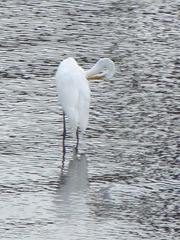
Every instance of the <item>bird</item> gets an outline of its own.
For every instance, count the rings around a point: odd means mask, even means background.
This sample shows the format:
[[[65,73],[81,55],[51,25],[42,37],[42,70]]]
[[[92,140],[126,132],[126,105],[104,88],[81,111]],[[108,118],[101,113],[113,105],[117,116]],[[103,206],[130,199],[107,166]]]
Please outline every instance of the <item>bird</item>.
[[[115,70],[115,66],[112,60],[108,58],[103,58],[97,61],[95,65],[90,69],[86,71],[80,66],[78,64],[76,60],[72,57],[68,57],[60,63],[56,72],[55,77],[56,85],[58,96],[58,98],[63,110],[63,140],[65,140],[66,132],[66,128],[65,115],[66,115],[70,123],[72,129],[73,135],[77,140],[77,147],[79,139],[78,134],[78,127],[83,133],[86,129],[88,124],[89,114],[90,98],[90,94],[91,94],[88,81],[93,80],[111,79],[114,74]]]

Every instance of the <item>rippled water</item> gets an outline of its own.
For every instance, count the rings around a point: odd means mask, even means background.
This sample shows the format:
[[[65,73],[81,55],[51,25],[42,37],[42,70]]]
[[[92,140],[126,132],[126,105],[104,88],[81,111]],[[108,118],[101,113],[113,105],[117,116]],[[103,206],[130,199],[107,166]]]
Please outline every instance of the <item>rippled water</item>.
[[[180,57],[178,52],[179,42],[179,1],[148,0],[108,1],[103,0],[81,1],[18,1],[1,1],[1,25],[0,48],[1,53],[0,74],[0,168],[0,235],[1,239],[60,239],[64,240],[97,239],[177,239],[180,233],[179,220],[179,164],[180,94],[179,87]],[[69,56],[73,56],[87,70],[101,57],[110,57],[116,64],[116,73],[111,81],[90,82],[92,95],[89,127],[84,135],[80,136],[79,154],[75,154],[73,148],[74,143],[68,131],[67,146],[64,168],[62,172],[62,110],[59,106],[55,87],[54,74],[60,61]]]

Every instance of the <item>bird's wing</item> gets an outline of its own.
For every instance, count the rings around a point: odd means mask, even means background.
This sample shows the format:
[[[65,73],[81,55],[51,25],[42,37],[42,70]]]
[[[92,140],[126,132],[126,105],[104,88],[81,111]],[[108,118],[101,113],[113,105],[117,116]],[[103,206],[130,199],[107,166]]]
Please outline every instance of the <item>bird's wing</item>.
[[[65,68],[60,65],[57,71],[55,78],[56,78],[56,82],[58,95],[59,100],[64,112],[65,112],[73,129],[76,130],[78,123],[78,114],[75,108],[76,104],[77,106],[78,98],[78,90],[76,86],[75,85],[75,76],[73,73],[73,68],[70,72],[68,68]]]
[[[66,114],[74,131],[77,129],[78,123],[83,132],[86,128],[88,123],[89,111],[90,97],[90,93],[89,84],[85,76],[85,74],[84,70],[80,67],[78,65],[74,59],[70,58],[64,60],[59,66],[55,76],[59,100],[63,109],[63,110]]]
[[[86,130],[88,124],[89,114],[90,97],[90,93],[89,84],[85,77],[84,79],[82,79],[79,91],[78,102],[78,111],[79,121],[78,119],[79,125],[80,127],[83,132]]]
[[[83,132],[86,128],[88,123],[89,111],[90,95],[89,84],[85,76],[84,70],[75,63],[72,60],[68,61],[62,62],[59,67],[56,74],[56,82],[59,100],[63,109],[63,110],[66,114],[74,131],[77,129],[78,123]]]

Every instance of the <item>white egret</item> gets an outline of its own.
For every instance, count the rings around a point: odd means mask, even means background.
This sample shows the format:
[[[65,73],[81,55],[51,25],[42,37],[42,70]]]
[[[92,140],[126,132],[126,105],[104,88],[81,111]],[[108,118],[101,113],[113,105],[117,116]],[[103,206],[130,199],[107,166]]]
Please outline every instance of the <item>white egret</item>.
[[[66,130],[65,121],[65,113],[69,120],[71,126],[73,130],[73,135],[77,137],[77,145],[78,143],[78,125],[83,133],[86,129],[88,124],[89,113],[90,95],[90,90],[88,80],[108,79],[112,77],[114,73],[115,69],[114,63],[110,59],[106,58],[100,59],[90,70],[86,71],[78,65],[76,61],[71,56],[61,62],[58,68],[55,76],[57,88],[58,96],[61,105],[63,109],[63,122],[64,128],[63,139],[65,139]]]

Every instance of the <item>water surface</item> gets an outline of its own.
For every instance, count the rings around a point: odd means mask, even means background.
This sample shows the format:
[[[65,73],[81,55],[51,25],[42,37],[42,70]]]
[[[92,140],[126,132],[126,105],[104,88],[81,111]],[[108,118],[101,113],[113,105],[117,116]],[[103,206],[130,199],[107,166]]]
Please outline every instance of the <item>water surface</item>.
[[[0,239],[50,239],[74,240],[111,239],[178,239],[179,233],[179,144],[180,114],[179,67],[180,56],[178,52],[179,40],[178,1],[135,0],[123,1],[55,1],[20,1],[11,0],[1,2],[1,26],[0,49],[1,53],[0,74],[0,163],[1,167],[0,182]],[[54,77],[59,62],[71,55],[87,70],[100,58],[109,56],[116,64],[116,74],[111,80],[89,82],[92,94],[89,125],[85,134],[80,136],[79,153],[75,155],[70,130],[66,142],[67,150],[63,171],[62,168],[62,110],[58,103]]]

